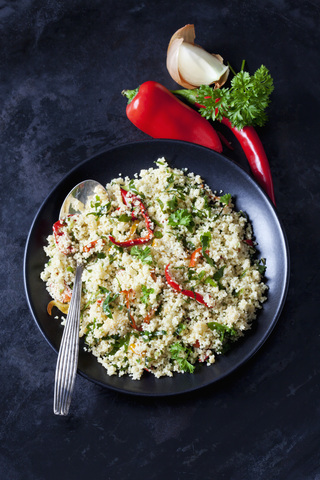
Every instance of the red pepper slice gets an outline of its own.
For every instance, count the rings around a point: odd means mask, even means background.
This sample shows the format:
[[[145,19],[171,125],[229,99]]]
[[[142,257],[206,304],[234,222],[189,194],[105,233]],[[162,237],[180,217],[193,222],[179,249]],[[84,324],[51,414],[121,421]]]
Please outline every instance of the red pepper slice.
[[[135,321],[132,315],[131,316],[130,305],[130,297],[132,292],[133,294],[133,290],[131,289],[129,290],[123,290],[121,293],[125,294],[127,311],[131,326],[138,331],[142,331],[142,326],[137,326]]]
[[[244,242],[248,244],[249,246],[254,247],[254,244],[252,240],[250,239],[244,239]]]
[[[127,196],[129,192],[128,191],[121,188],[121,193],[124,204],[128,206],[129,204],[127,200]],[[130,192],[131,198],[132,198],[139,201],[140,204],[140,199],[136,196]],[[137,216],[136,218],[134,211],[131,212],[132,220],[136,220]]]
[[[190,290],[183,289],[178,283],[173,280],[170,274],[169,269],[170,264],[168,264],[165,269],[165,276],[168,283],[174,290],[184,295],[194,299],[200,303],[204,305],[209,308],[213,308],[214,307],[208,305],[204,300],[202,295],[198,293],[194,292]]]
[[[75,249],[74,248],[71,244],[66,247],[62,247],[61,244],[61,240],[65,237],[67,236],[66,232],[62,230],[66,225],[65,221],[63,220],[59,220],[53,224],[53,231],[56,245],[57,247],[61,252],[62,253],[66,255],[70,254],[75,253]]]
[[[197,262],[202,250],[202,247],[200,247],[195,250],[194,251],[191,256],[190,260],[189,267],[194,267],[197,263]]]
[[[92,241],[88,244],[83,247],[83,252],[84,252],[88,253],[90,250],[94,248],[98,241],[98,239],[94,241]]]
[[[128,98],[129,102],[126,108],[126,113],[128,118],[134,125],[145,133],[155,138],[177,139],[202,145],[221,153],[222,151],[222,145],[218,135],[211,124],[207,121],[196,111],[178,99],[164,86],[154,81],[147,81],[135,90],[126,90],[122,93]]]
[[[116,241],[113,236],[109,236],[110,241],[116,245],[122,247],[131,247],[131,246],[144,244],[148,242],[153,238],[154,234],[152,228],[151,229],[152,224],[151,220],[149,216],[146,208],[140,199],[135,195],[130,192],[130,194],[134,200],[139,202],[140,210],[145,222],[148,233],[145,237],[142,237],[134,239],[124,241],[120,242]],[[121,189],[121,193],[125,204],[128,205],[127,198],[128,193],[125,189]],[[135,219],[137,217],[131,217]]]

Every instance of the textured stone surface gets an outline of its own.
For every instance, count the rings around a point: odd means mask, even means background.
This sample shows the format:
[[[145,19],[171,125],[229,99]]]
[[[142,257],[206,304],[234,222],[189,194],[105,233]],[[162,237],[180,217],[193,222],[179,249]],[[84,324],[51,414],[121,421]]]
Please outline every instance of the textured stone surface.
[[[0,260],[1,267],[0,414],[0,479],[85,479],[94,474],[97,479],[173,479],[320,480],[319,342],[318,248],[319,238],[320,171],[317,122],[319,106],[319,3],[310,1],[238,1],[208,0],[163,1],[107,0],[53,1],[27,0],[15,2],[0,0],[0,129],[1,207]],[[49,191],[70,169],[86,158],[109,147],[148,138],[127,121],[122,89],[135,87],[147,79],[157,80],[169,87],[176,87],[165,68],[166,47],[172,33],[187,23],[195,23],[198,42],[210,51],[218,52],[237,69],[244,57],[251,72],[264,63],[274,76],[275,87],[268,125],[259,131],[268,155],[274,179],[277,207],[289,239],[291,255],[291,282],[286,304],[276,329],[259,353],[235,374],[224,381],[200,391],[174,398],[144,399],[123,395],[97,386],[78,376],[70,416],[59,419],[52,414],[53,383],[56,355],[45,341],[34,323],[25,298],[22,273],[24,246],[34,215]],[[234,153],[228,155],[248,167],[237,146]]]

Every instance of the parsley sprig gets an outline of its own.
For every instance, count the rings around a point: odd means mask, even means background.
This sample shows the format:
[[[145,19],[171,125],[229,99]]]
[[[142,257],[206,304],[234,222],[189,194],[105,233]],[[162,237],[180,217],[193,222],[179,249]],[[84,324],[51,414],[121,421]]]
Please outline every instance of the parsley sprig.
[[[244,60],[240,72],[234,74],[229,88],[221,88],[215,89],[206,85],[201,85],[198,89],[188,90],[180,90],[172,92],[183,97],[193,104],[196,103],[202,106],[199,110],[202,115],[208,119],[217,120],[221,121],[223,117],[229,119],[233,127],[237,127],[240,130],[246,126],[262,126],[266,124],[268,118],[266,112],[266,110],[270,103],[270,96],[274,89],[273,80],[267,68],[263,65],[251,76],[244,68]]]

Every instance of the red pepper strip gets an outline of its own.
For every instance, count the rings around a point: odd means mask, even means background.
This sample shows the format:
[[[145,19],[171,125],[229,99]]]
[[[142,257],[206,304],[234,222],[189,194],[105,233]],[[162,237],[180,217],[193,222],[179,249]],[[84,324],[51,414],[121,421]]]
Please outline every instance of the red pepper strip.
[[[147,211],[144,205],[138,197],[134,195],[132,195],[133,198],[139,202],[140,206],[141,213],[145,221],[146,226],[148,233],[145,237],[142,237],[121,242],[116,241],[114,237],[113,236],[109,236],[110,241],[116,245],[122,247],[131,247],[131,246],[144,244],[148,242],[152,239],[154,235],[153,231],[151,227],[151,223],[152,223]],[[124,199],[124,195],[123,193],[123,197]]]
[[[59,220],[53,224],[53,231],[56,245],[61,252],[62,253],[66,255],[76,252],[71,244],[69,245],[65,248],[62,247],[60,242],[62,239],[62,237],[66,236],[66,232],[62,230],[65,225],[66,227],[66,223],[65,224],[64,220]]]
[[[211,124],[207,121],[197,112],[177,98],[164,86],[154,81],[147,81],[135,90],[126,90],[122,93],[128,98],[129,102],[126,108],[126,113],[128,118],[134,125],[145,133],[154,138],[176,139],[191,142],[205,146],[218,152],[222,152],[222,144],[216,132]]]
[[[130,311],[130,296],[133,291],[132,289],[128,290],[124,290],[120,293],[124,293],[125,294],[127,310],[129,319],[131,323],[132,328],[133,328],[139,331],[142,331],[142,327],[141,326],[139,327],[137,326],[135,321]]]
[[[129,192],[121,188],[121,193],[124,204],[128,206],[129,205],[127,200],[127,196]],[[131,212],[132,220],[136,220],[137,216],[136,218],[134,211]],[[140,204],[140,199],[133,194],[131,194],[131,197],[134,199],[139,201]]]
[[[245,239],[244,242],[248,244],[250,246],[254,247],[253,241],[250,239]]]
[[[137,245],[141,245],[146,243],[150,241],[153,237],[153,232],[149,232],[146,236],[121,242],[116,241],[114,237],[113,236],[109,236],[110,241],[114,244],[120,247],[131,247]]]
[[[70,287],[66,284],[65,285],[65,289],[62,295],[62,302],[65,303],[69,303],[71,301],[72,291]]]
[[[87,253],[92,249],[94,248],[98,240],[98,239],[96,240],[91,242],[83,247],[83,252],[87,252]]]
[[[168,264],[165,269],[165,276],[168,283],[174,290],[184,295],[194,299],[200,303],[204,305],[209,308],[213,308],[207,304],[204,300],[202,295],[198,293],[188,290],[182,289],[182,288],[178,283],[173,280],[169,272],[169,268],[170,264]]]
[[[202,250],[202,247],[200,247],[195,250],[194,251],[191,256],[190,260],[189,267],[194,267],[196,265],[198,258],[199,257]]]
[[[151,319],[154,314],[156,310],[157,309],[152,309],[146,316],[143,321],[145,323],[149,324]]]

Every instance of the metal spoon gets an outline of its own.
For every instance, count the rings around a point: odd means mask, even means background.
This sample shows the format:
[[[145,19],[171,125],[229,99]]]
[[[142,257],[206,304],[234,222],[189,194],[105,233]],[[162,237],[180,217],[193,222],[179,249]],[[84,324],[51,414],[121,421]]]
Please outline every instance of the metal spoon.
[[[55,415],[67,415],[69,411],[78,363],[79,341],[80,309],[83,265],[77,261],[74,285],[68,312],[59,351],[55,375],[54,398],[54,404],[53,409]],[[59,219],[82,212],[85,208],[89,197],[100,192],[105,192],[104,187],[99,183],[93,180],[85,180],[74,187],[65,199],[60,210]]]

